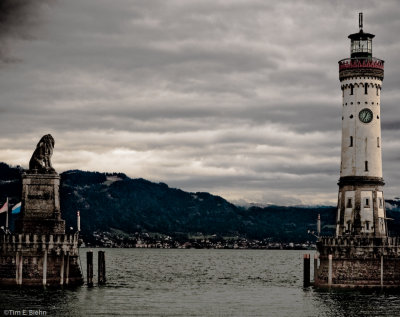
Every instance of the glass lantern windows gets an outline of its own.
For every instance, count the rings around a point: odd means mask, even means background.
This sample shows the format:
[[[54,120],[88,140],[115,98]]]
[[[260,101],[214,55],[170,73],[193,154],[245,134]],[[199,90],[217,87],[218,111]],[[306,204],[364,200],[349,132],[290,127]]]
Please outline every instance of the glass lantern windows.
[[[352,40],[351,43],[351,54],[356,53],[367,53],[372,54],[372,39],[368,38],[369,39]]]

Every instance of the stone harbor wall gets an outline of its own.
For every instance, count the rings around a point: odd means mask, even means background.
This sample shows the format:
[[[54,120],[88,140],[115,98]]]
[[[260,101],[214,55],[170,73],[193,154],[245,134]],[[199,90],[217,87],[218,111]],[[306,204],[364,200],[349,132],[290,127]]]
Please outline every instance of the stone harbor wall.
[[[321,287],[346,287],[344,288],[380,287],[385,288],[400,287],[400,240],[393,238],[339,237],[341,238],[321,238],[317,245],[320,256],[320,262],[315,279],[315,285]]]
[[[79,263],[78,242],[78,234],[72,235],[61,234],[51,235],[21,234],[9,234],[0,236],[0,280],[2,285],[56,286],[64,285],[68,286],[84,284]]]

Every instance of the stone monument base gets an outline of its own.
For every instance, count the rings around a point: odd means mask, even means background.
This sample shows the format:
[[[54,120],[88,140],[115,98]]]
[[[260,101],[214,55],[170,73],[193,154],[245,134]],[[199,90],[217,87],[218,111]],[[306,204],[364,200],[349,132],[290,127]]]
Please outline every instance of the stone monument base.
[[[22,203],[21,210],[22,210],[20,218],[15,221],[15,231],[18,233],[45,234],[65,234],[65,222],[61,217],[59,198],[60,175],[56,174],[22,174]]]
[[[78,235],[57,234],[53,235],[21,234],[0,235],[0,285],[56,286],[75,286],[84,284],[79,263],[78,242]]]
[[[43,234],[47,234],[47,235],[56,233],[61,234],[65,233],[65,221],[56,219],[43,219],[39,220],[35,218],[30,218],[26,217],[23,219],[16,219],[15,224],[15,233],[26,233]]]
[[[317,243],[317,247],[320,254],[320,264],[315,275],[314,286],[319,287],[348,288],[400,288],[400,239],[388,237],[380,238],[366,237],[358,236],[356,237],[320,238]]]

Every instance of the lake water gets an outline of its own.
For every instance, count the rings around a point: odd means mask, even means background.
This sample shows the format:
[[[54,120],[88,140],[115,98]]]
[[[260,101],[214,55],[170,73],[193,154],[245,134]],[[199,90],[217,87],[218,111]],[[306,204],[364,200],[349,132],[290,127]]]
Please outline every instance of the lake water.
[[[46,311],[48,316],[275,316],[400,316],[400,294],[380,292],[339,291],[317,290],[312,288],[302,289],[303,255],[306,251],[250,250],[139,249],[106,249],[107,284],[99,287],[96,282],[94,287],[83,286],[76,289],[52,290],[33,289],[29,290],[15,288],[11,289],[0,289],[0,315],[12,311]],[[82,268],[86,268],[85,258],[87,249],[81,249]],[[96,264],[98,249],[94,249],[94,259]],[[97,266],[93,271],[97,273]]]

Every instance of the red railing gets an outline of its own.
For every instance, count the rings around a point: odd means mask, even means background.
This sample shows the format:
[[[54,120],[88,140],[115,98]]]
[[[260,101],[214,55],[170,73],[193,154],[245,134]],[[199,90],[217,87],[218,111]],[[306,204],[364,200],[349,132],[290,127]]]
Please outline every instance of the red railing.
[[[356,68],[367,68],[384,69],[384,61],[376,58],[366,59],[351,58],[347,58],[339,61],[339,71],[347,69]]]

